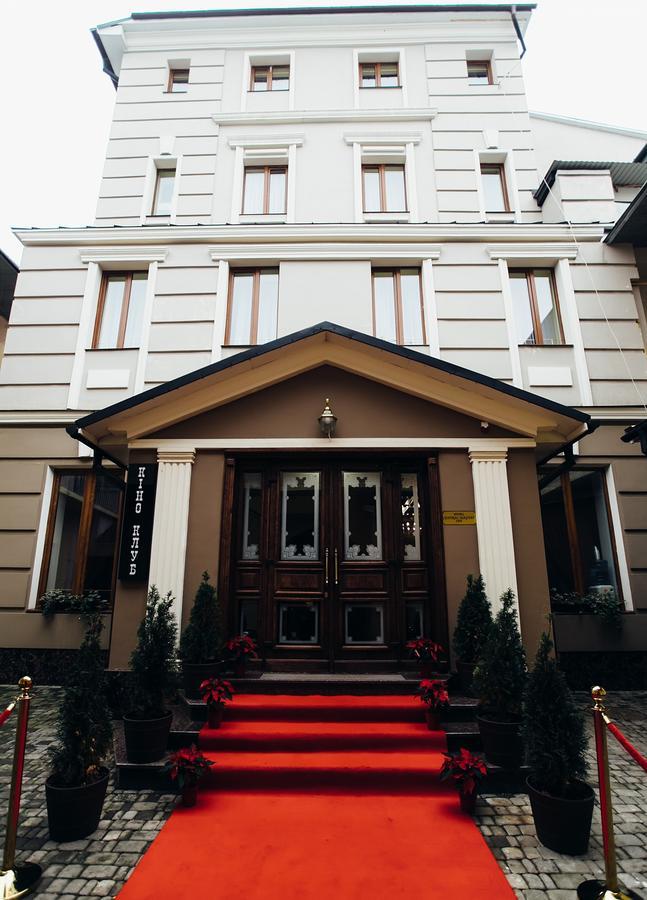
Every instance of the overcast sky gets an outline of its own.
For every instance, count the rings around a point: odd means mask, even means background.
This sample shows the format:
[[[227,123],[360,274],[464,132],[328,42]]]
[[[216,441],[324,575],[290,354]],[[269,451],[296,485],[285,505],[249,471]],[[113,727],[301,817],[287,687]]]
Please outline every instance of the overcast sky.
[[[84,225],[93,220],[115,93],[107,76],[102,73],[100,56],[88,29],[100,23],[128,16],[131,11],[190,9],[356,5],[399,5],[391,0],[272,0],[124,0],[2,0],[2,26],[0,30],[0,86],[2,133],[0,140],[0,247],[19,264],[21,246],[11,233],[10,226]],[[647,105],[644,92],[644,40],[647,29],[647,0],[539,0],[526,36],[528,48],[523,67],[530,109],[588,119],[647,131]]]

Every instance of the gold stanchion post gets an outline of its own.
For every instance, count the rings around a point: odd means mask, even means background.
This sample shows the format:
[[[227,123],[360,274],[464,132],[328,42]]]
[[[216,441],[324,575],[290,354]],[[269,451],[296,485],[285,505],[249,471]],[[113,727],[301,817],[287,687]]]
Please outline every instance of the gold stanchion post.
[[[27,675],[18,681],[21,692],[17,699],[17,723],[14,755],[2,868],[0,872],[0,900],[11,900],[24,896],[32,891],[40,878],[42,873],[41,867],[33,863],[25,863],[19,866],[15,866],[15,855],[20,806],[30,702],[31,679]]]
[[[613,822],[613,814],[611,798],[606,727],[606,712],[603,702],[606,692],[601,686],[592,687],[594,729],[599,787],[600,808],[605,864],[605,883],[595,880],[584,881],[578,888],[577,893],[579,900],[632,900],[638,896],[632,892],[626,892],[620,888],[618,881]]]

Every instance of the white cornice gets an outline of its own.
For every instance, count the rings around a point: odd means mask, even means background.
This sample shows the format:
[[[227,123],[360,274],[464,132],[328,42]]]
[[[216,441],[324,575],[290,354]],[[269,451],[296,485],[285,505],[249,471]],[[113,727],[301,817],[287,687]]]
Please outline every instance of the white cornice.
[[[349,109],[276,111],[240,113],[217,113],[212,116],[213,121],[220,125],[269,125],[337,122],[401,122],[430,121],[436,117],[437,109],[429,107],[414,109],[393,109],[371,110]]]
[[[80,251],[81,262],[85,264],[94,262],[99,264],[110,262],[115,262],[127,264],[136,263],[164,262],[168,252],[167,248],[156,246],[145,246],[137,245],[136,247],[130,246],[115,246],[97,247],[89,252]]]
[[[493,245],[488,247],[487,251],[491,259],[495,260],[502,259],[520,259],[524,258],[551,259],[567,259],[572,260],[578,257],[578,246],[574,243],[561,243],[543,242],[536,243]]]
[[[409,143],[417,144],[421,142],[423,135],[419,132],[364,132],[360,133],[345,133],[343,137],[346,144],[377,145],[383,146],[402,145]]]
[[[470,448],[472,452],[497,452],[505,456],[508,449],[534,448],[538,442],[529,438],[507,438],[493,439],[429,437],[418,438],[370,437],[336,438],[212,438],[180,440],[176,439],[137,439],[129,443],[129,449],[158,449],[158,455],[166,452],[167,445],[176,453],[183,451],[190,453],[200,450],[211,449],[311,449],[332,450],[342,448],[367,449],[397,448],[450,449]]]
[[[22,426],[26,427],[43,426],[65,426],[72,423],[78,418],[86,413],[82,411],[67,412],[59,410],[43,411],[31,410],[27,411],[16,410],[0,411],[0,426]]]
[[[340,223],[336,224],[270,224],[170,226],[142,226],[24,229],[15,229],[14,234],[25,246],[52,245],[84,247],[83,254],[88,256],[122,247],[129,258],[138,258],[148,250],[166,253],[167,245],[178,243],[256,243],[343,241],[378,241],[401,242],[415,241],[448,242],[508,242],[508,246],[522,245],[527,253],[528,241],[545,246],[545,242],[562,242],[573,249],[573,240],[599,242],[606,232],[600,225],[567,225],[545,224],[479,223],[470,224],[420,223],[387,224]]]
[[[239,135],[233,136],[228,139],[228,143],[231,148],[241,147],[245,149],[279,149],[286,148],[290,146],[302,146],[305,138],[303,134],[287,135],[268,135],[264,136],[254,135]]]
[[[396,244],[383,242],[359,243],[325,243],[263,245],[253,244],[230,245],[208,248],[213,262],[224,260],[273,260],[278,261],[301,260],[320,260],[389,259],[393,258],[413,260],[431,259],[436,260],[440,257],[442,247],[425,243],[400,243]]]

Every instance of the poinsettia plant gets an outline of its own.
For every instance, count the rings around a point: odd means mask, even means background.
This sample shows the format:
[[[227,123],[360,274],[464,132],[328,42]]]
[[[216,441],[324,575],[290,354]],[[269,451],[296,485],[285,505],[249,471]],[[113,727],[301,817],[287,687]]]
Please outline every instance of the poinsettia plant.
[[[447,689],[447,682],[440,679],[423,679],[420,683],[417,691],[420,699],[427,707],[431,712],[437,712],[449,706],[449,697]]]
[[[244,659],[248,656],[253,659],[258,659],[257,648],[256,642],[248,635],[242,634],[229,639],[226,645],[227,650],[231,653],[234,658],[238,660]]]
[[[234,689],[229,681],[216,677],[212,677],[202,681],[200,685],[200,692],[203,701],[208,707],[213,706],[224,705],[233,699]]]
[[[444,653],[444,648],[439,644],[426,637],[421,637],[410,641],[406,644],[406,648],[410,651],[411,655],[424,661],[436,663]]]
[[[460,748],[460,750],[452,753],[446,754],[440,773],[441,780],[452,779],[462,794],[470,795],[475,793],[479,782],[487,773],[486,765],[482,756],[471,752],[465,748]]]
[[[196,784],[214,762],[201,755],[196,746],[192,744],[191,748],[182,748],[170,755],[169,759],[164,768],[164,772],[170,775],[171,781],[175,782],[180,790]]]

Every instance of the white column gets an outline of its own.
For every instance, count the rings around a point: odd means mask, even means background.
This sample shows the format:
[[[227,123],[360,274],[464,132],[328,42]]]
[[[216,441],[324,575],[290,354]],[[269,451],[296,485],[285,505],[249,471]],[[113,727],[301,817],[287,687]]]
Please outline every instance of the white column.
[[[494,614],[500,609],[499,596],[510,588],[517,595],[517,585],[512,524],[507,474],[507,450],[469,450],[472,467],[480,571],[485,581],[488,596],[491,601]]]
[[[171,590],[175,598],[173,610],[177,621],[181,625],[191,477],[192,467],[195,457],[195,450],[158,450],[158,471],[152,540],[149,583],[156,586],[163,597]]]

